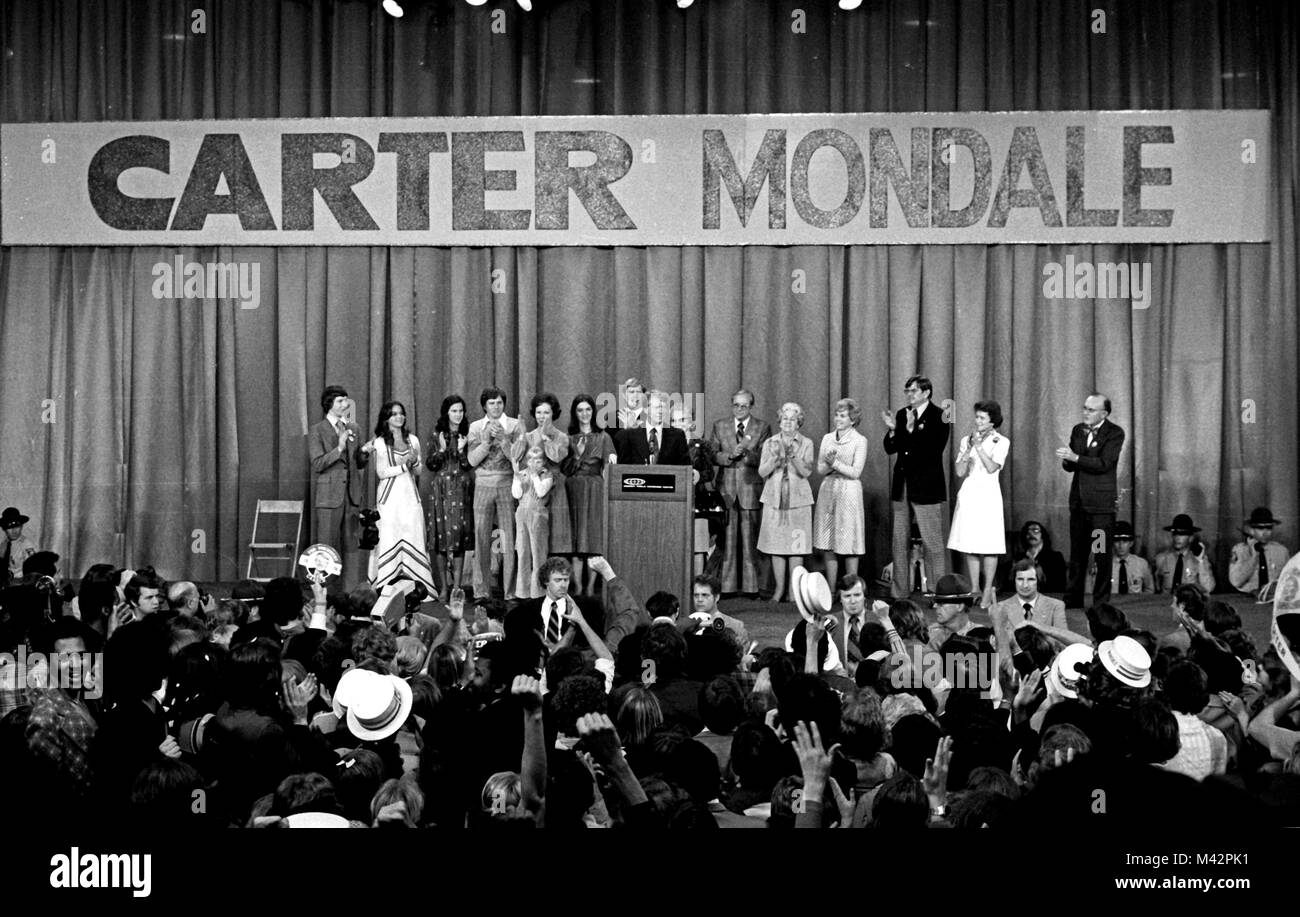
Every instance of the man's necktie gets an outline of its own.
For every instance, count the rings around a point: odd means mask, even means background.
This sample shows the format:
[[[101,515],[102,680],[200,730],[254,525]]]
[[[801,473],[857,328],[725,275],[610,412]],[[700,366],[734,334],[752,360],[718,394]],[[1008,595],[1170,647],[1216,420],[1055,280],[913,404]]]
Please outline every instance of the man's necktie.
[[[912,408],[907,408],[907,429],[909,433],[913,432],[914,428],[916,414]]]
[[[341,421],[336,424],[336,430],[338,434],[340,444],[344,443],[347,431],[346,424]],[[343,460],[346,466],[349,461],[349,457],[348,450],[345,445],[342,451]]]
[[[1129,591],[1129,583],[1127,574],[1126,559],[1122,558],[1119,563],[1118,573],[1119,577],[1118,594],[1127,594]]]
[[[1093,448],[1096,444],[1096,428],[1088,428],[1087,448]]]
[[[1260,590],[1269,582],[1269,572],[1265,549],[1265,545],[1261,542],[1256,542],[1255,549],[1257,553],[1258,569],[1258,583]]]
[[[861,625],[861,615],[850,615],[849,639],[856,644],[859,640]]]
[[[744,423],[741,421],[737,421],[736,434],[738,444],[743,440],[744,436]]]
[[[649,434],[649,455],[648,464],[657,464],[657,458],[659,450],[658,434],[656,428],[651,428]]]
[[[1023,603],[1024,615],[1024,620],[1029,620],[1032,616],[1033,607],[1032,603],[1026,602]]]
[[[550,612],[548,619],[546,634],[546,640],[547,644],[554,644],[558,642],[560,637],[560,614],[557,601],[552,600],[550,604]]]
[[[924,578],[922,572],[921,560],[914,561],[913,591],[924,592]]]
[[[1183,581],[1184,567],[1184,556],[1180,553],[1175,554],[1175,568],[1173,573],[1172,586],[1175,588],[1181,585]]]

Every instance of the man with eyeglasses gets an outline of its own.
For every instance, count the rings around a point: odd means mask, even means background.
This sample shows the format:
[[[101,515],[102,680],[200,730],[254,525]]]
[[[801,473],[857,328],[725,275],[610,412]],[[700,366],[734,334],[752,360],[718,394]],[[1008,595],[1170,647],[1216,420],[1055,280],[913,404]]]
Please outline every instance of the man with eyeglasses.
[[[759,590],[757,539],[761,516],[761,496],[764,480],[757,474],[763,443],[770,435],[769,425],[751,414],[756,399],[751,391],[740,389],[731,399],[733,416],[715,421],[710,441],[714,451],[714,460],[721,469],[716,488],[728,510],[728,522],[718,537],[719,551],[723,560],[721,575],[723,593],[757,594]]]
[[[1117,467],[1125,436],[1125,430],[1108,420],[1112,405],[1110,399],[1096,391],[1086,398],[1083,408],[1083,422],[1073,427],[1068,446],[1058,448],[1055,455],[1062,460],[1062,468],[1074,474],[1070,492],[1071,565],[1070,578],[1065,597],[1066,607],[1083,608],[1083,595],[1094,543],[1097,543],[1093,604],[1110,599],[1112,576],[1111,541],[1117,513]],[[1096,534],[1100,532],[1105,534],[1099,543]]]
[[[941,409],[932,403],[932,384],[927,377],[916,375],[905,381],[906,406],[891,414],[887,408],[880,413],[888,429],[884,439],[885,453],[896,456],[892,480],[891,497],[893,516],[893,577],[891,591],[894,598],[906,598],[910,593],[910,538],[913,514],[919,529],[931,582],[937,582],[947,573],[947,555],[943,525],[946,518],[943,507],[948,498],[943,456],[950,436],[950,425],[945,420]]]

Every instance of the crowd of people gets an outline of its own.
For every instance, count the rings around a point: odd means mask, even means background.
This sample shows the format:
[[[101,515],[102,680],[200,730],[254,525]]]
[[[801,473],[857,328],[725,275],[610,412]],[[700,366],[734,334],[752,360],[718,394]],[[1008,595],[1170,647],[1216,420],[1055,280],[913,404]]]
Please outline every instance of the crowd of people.
[[[981,594],[962,574],[943,574],[931,595],[934,622],[913,598],[868,603],[866,583],[854,573],[839,578],[833,613],[800,621],[780,646],[750,643],[744,622],[719,611],[720,582],[697,576],[687,608],[669,592],[637,597],[599,554],[588,559],[600,582],[600,599],[572,595],[570,562],[546,557],[534,572],[540,595],[512,606],[485,596],[425,615],[417,585],[400,617],[373,617],[377,594],[368,583],[337,593],[290,578],[240,583],[220,599],[187,582],[165,582],[153,571],[91,566],[74,595],[57,588],[57,556],[40,550],[27,557],[23,579],[4,590],[0,669],[0,752],[7,766],[5,810],[13,817],[195,829],[206,827],[974,827],[1085,821],[1101,811],[1139,825],[1154,817],[1236,818],[1251,824],[1300,823],[1300,687],[1272,648],[1257,647],[1232,609],[1192,583],[1173,590],[1179,627],[1168,635],[1133,629],[1120,609],[1103,602],[1088,609],[1086,635],[1069,631],[1060,602],[1038,594],[1038,567],[1026,559],[1015,564],[1016,596],[992,608],[992,626],[976,627],[970,615]]]

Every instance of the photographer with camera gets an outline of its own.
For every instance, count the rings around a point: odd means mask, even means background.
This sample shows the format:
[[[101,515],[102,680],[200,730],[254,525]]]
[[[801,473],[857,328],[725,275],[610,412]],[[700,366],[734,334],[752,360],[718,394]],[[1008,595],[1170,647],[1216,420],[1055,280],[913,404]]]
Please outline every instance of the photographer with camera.
[[[1160,593],[1169,593],[1181,585],[1200,585],[1207,593],[1215,591],[1216,582],[1206,545],[1194,534],[1202,530],[1194,525],[1190,515],[1179,513],[1164,530],[1171,533],[1172,549],[1158,553],[1155,562],[1156,591]]]

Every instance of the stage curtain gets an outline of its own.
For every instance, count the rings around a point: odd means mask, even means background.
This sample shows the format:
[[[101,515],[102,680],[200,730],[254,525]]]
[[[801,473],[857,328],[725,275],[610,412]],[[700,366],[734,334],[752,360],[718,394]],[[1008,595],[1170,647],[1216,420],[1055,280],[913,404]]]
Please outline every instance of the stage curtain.
[[[888,468],[879,411],[900,404],[903,379],[921,371],[956,405],[954,439],[969,429],[975,400],[1000,400],[1013,446],[1002,480],[1009,528],[1038,517],[1065,543],[1069,479],[1054,457],[1093,387],[1106,391],[1128,436],[1121,467],[1121,511],[1153,551],[1174,513],[1189,511],[1214,543],[1222,579],[1229,547],[1250,507],[1265,502],[1285,521],[1278,537],[1295,547],[1300,513],[1297,489],[1297,14],[1292,3],[1184,0],[1108,5],[1104,32],[1093,31],[1095,3],[1076,0],[892,0],[841,13],[833,3],[702,0],[684,12],[667,0],[537,0],[532,15],[503,0],[475,9],[455,0],[409,3],[400,22],[368,2],[205,2],[206,31],[196,34],[191,3],[82,1],[0,6],[0,120],[15,122],[221,118],[1214,108],[1271,108],[1274,116],[1274,241],[1270,244],[1151,246],[864,246],[704,248],[0,248],[0,502],[28,511],[37,541],[64,555],[64,571],[77,576],[91,561],[154,563],[167,577],[209,580],[241,576],[256,498],[309,498],[304,438],[327,382],[347,385],[368,428],[385,399],[404,400],[416,432],[428,439],[444,394],[462,392],[477,416],[477,392],[494,382],[510,392],[512,410],[541,388],[556,392],[565,408],[576,391],[611,392],[630,375],[704,398],[703,425],[729,415],[728,396],[741,384],[757,392],[757,415],[772,421],[782,401],[799,401],[808,412],[804,431],[819,442],[835,398],[857,398],[871,445],[864,481],[870,535],[864,573],[889,559]],[[1042,266],[1067,256],[1098,261],[1151,261],[1154,292],[1149,310],[1123,302],[1043,299]],[[154,299],[152,267],[179,254],[189,260],[255,260],[261,265],[261,305]],[[807,290],[793,292],[793,271],[804,271]]]

